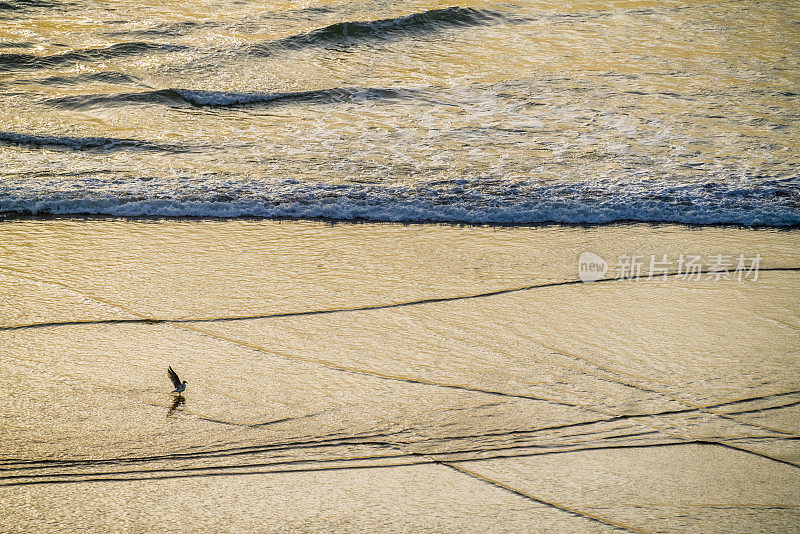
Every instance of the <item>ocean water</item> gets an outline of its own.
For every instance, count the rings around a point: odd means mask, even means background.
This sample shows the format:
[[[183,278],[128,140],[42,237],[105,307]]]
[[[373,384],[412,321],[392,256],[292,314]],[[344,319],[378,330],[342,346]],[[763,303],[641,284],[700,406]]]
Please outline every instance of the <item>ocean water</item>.
[[[78,214],[353,219],[380,221],[436,221],[462,223],[604,223],[623,220],[782,227],[800,225],[800,5],[796,1],[663,1],[479,2],[402,1],[243,2],[228,0],[77,2],[57,0],[3,0],[0,11],[0,215]]]

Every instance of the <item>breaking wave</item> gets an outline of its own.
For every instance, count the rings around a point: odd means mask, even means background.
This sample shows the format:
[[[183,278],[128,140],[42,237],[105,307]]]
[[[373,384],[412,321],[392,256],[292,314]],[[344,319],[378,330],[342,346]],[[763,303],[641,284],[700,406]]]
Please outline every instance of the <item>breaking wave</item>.
[[[12,179],[0,187],[0,214],[24,216],[47,215],[105,215],[120,216],[314,218],[395,222],[431,222],[477,224],[601,224],[630,221],[709,225],[728,224],[768,227],[800,226],[800,179],[774,180],[751,186],[712,182],[677,185],[657,182],[617,183],[605,181],[596,183],[545,185],[530,183],[512,183],[482,187],[480,181],[461,180],[421,183],[415,186],[316,183],[293,180],[255,184],[248,182],[197,186],[193,191],[183,186],[178,193],[167,180],[155,179],[126,184],[124,190],[93,189],[76,181],[74,188],[57,187],[64,179],[49,184],[41,180],[38,191],[24,186],[15,187]]]

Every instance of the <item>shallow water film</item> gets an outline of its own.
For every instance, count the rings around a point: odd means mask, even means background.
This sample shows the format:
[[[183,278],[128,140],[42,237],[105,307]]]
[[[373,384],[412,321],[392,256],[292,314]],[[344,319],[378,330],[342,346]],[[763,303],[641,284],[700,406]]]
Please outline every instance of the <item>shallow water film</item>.
[[[382,532],[386,531],[467,532],[595,531],[670,532],[769,532],[798,530],[800,446],[798,232],[664,226],[509,228],[257,221],[71,220],[1,222],[0,385],[0,531],[163,531],[180,522],[185,531]],[[691,276],[663,275],[589,283],[576,280],[578,251],[588,249],[605,259],[634,249],[672,258],[687,250],[707,256],[722,249],[762,255],[758,273]],[[187,383],[181,396],[172,395],[168,365]]]

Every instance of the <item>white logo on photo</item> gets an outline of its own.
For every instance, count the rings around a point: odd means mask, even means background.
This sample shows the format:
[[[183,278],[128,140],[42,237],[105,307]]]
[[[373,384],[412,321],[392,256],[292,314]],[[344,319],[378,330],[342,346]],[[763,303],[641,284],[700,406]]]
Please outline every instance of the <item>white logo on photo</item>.
[[[578,267],[578,271],[579,279],[584,282],[589,282],[596,281],[604,277],[608,269],[608,264],[603,258],[596,254],[587,251],[582,253],[579,258]]]

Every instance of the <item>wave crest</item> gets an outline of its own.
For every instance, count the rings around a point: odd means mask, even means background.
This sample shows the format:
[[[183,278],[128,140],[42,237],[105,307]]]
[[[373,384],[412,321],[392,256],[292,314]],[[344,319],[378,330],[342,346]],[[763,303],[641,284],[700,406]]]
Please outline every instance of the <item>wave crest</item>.
[[[8,53],[0,54],[0,71],[35,69],[47,69],[69,64],[85,61],[87,62],[108,60],[133,55],[154,52],[165,52],[179,50],[183,48],[176,45],[169,45],[147,42],[122,42],[107,47],[82,49],[61,53],[41,56],[32,54]]]
[[[158,144],[143,140],[105,137],[89,137],[42,135],[22,134],[11,132],[0,132],[0,146],[24,146],[29,148],[42,149],[101,150],[105,151],[114,150],[129,150],[184,151],[184,148],[174,145]]]
[[[334,88],[294,92],[236,92],[178,89],[164,89],[122,93],[81,95],[55,98],[45,101],[50,105],[66,109],[80,109],[98,107],[113,107],[134,104],[147,104],[175,106],[220,107],[231,107],[247,105],[277,105],[303,102],[321,104],[326,103],[371,100],[391,100],[411,97],[414,91],[407,89],[357,87],[340,87]]]
[[[301,49],[307,47],[354,44],[360,41],[374,39],[385,39],[397,34],[422,33],[444,29],[450,27],[461,27],[488,24],[504,17],[500,12],[455,6],[441,9],[437,9],[398,17],[368,21],[346,21],[333,24],[304,33],[287,37],[276,41],[254,45],[251,50],[255,54],[269,54],[280,49]]]

